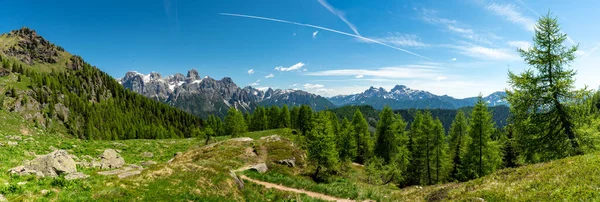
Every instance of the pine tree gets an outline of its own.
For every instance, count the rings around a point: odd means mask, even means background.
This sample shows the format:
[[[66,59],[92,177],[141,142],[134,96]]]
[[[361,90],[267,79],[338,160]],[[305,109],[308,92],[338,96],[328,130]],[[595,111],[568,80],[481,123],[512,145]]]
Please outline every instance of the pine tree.
[[[354,135],[353,135],[356,140],[357,148],[357,156],[355,161],[358,163],[364,163],[372,156],[372,152],[373,142],[369,130],[369,126],[366,120],[360,111],[357,109],[352,118],[352,123]]]
[[[512,125],[509,124],[509,125],[505,127],[507,132],[505,139],[503,141],[503,161],[504,167],[511,168],[513,168],[517,166],[517,156],[516,150],[514,144],[514,137],[513,132]]]
[[[468,125],[463,111],[462,110],[458,110],[454,120],[452,123],[449,134],[449,140],[450,146],[449,153],[452,160],[452,168],[450,174],[451,180],[457,180],[461,181],[465,179],[460,175],[460,170],[462,170],[463,162],[463,158],[467,150],[467,147],[469,144],[470,139],[467,132]]]
[[[507,91],[507,99],[510,104],[517,139],[526,159],[531,162],[542,161],[573,155],[582,154],[575,125],[575,113],[570,103],[580,98],[574,90],[574,77],[576,72],[568,67],[574,60],[578,46],[567,47],[563,44],[567,38],[566,34],[562,33],[556,18],[551,17],[549,12],[547,15],[540,18],[535,27],[534,45],[527,50],[519,49],[519,53],[532,68],[520,74],[509,73],[509,83],[512,89]]]
[[[406,185],[416,185],[421,184],[425,162],[424,158],[425,152],[421,148],[419,142],[423,135],[422,127],[423,123],[424,115],[418,111],[414,114],[413,121],[410,126],[409,139],[407,148],[411,155],[410,158],[410,162],[407,171],[407,176],[404,183]]]
[[[280,115],[280,125],[281,123],[280,127],[283,128],[291,128],[291,117],[290,112],[287,105],[284,105],[282,108]]]
[[[225,119],[225,130],[226,134],[233,136],[231,137],[236,137],[241,134],[247,131],[247,126],[246,126],[244,118],[241,112],[232,107],[233,108],[230,108]]]
[[[313,176],[316,179],[322,179],[321,174],[326,174],[322,171],[324,170],[328,173],[336,170],[339,161],[335,141],[335,136],[328,117],[325,113],[318,113],[314,121],[313,126],[310,131],[307,132],[306,136],[309,140],[308,149],[308,156],[310,163],[316,167],[315,172]]]
[[[291,128],[299,130],[298,123],[299,114],[300,108],[298,106],[294,106],[290,112],[290,120]]]
[[[502,160],[499,152],[495,146],[491,142],[490,136],[494,129],[494,124],[491,113],[488,111],[486,102],[479,96],[478,100],[473,109],[469,123],[468,133],[471,139],[465,158],[463,170],[463,174],[469,179],[472,179],[484,176],[494,171],[499,166],[498,159]]]

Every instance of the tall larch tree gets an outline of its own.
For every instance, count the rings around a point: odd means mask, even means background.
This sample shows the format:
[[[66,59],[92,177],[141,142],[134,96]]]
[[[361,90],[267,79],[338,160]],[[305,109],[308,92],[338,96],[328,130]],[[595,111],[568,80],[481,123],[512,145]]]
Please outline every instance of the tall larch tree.
[[[284,105],[282,108],[280,115],[280,127],[283,128],[291,128],[291,115],[287,105]]]
[[[353,135],[356,140],[357,148],[357,156],[355,161],[358,163],[364,163],[371,157],[372,153],[373,142],[369,131],[369,126],[367,122],[362,113],[357,109],[353,116],[352,121],[352,125],[354,129],[353,131],[354,135]]]
[[[463,158],[467,150],[468,145],[470,141],[470,137],[468,135],[468,129],[467,121],[464,114],[463,110],[458,110],[454,120],[451,125],[449,133],[449,155],[452,160],[452,167],[450,173],[450,180],[457,180],[461,181],[465,179],[460,175],[460,171],[463,165]]]
[[[268,111],[268,116],[267,114],[268,120],[269,129],[275,129],[280,127],[281,123],[280,114],[280,108],[276,106],[271,106]]]
[[[309,142],[308,147],[308,158],[310,163],[315,166],[315,172],[312,178],[318,179],[322,179],[321,174],[326,174],[322,172],[330,173],[330,171],[335,171],[339,162],[338,155],[336,147],[335,138],[328,115],[325,113],[319,113],[315,115],[313,126],[306,134],[306,136]]]
[[[578,45],[569,47],[564,45],[567,35],[561,32],[557,19],[548,14],[540,18],[536,24],[532,48],[517,50],[531,68],[520,74],[508,72],[510,87],[507,91],[507,99],[510,105],[514,126],[515,135],[526,160],[530,162],[544,161],[582,153],[575,124],[576,114],[574,112],[572,102],[579,99],[574,86],[576,72],[568,67],[574,60]]]
[[[434,183],[439,183],[445,181],[448,175],[448,169],[451,164],[448,154],[447,155],[448,145],[446,139],[445,131],[441,122],[438,118],[433,122],[432,139],[432,152],[433,156],[432,160],[433,170],[435,170],[435,174]]]
[[[307,132],[311,130],[313,121],[313,112],[311,108],[307,105],[302,105],[299,110],[297,121],[296,126],[297,124],[297,129],[299,130],[302,135],[306,135]]]
[[[345,161],[351,161],[355,159],[357,154],[357,150],[356,139],[352,136],[353,134],[353,128],[349,120],[345,118],[342,121],[341,128],[340,126],[340,131],[337,135],[336,133],[337,139],[337,146],[340,159],[340,160]]]
[[[226,134],[233,136],[231,137],[236,137],[243,133],[247,131],[247,126],[244,119],[243,114],[234,108],[230,108],[225,118],[224,124],[225,126],[225,130]]]
[[[392,126],[394,123],[394,114],[392,110],[389,106],[385,106],[380,113],[380,117],[376,129],[376,134],[377,140],[375,146],[375,155],[383,159],[385,163],[389,163],[394,155],[398,152],[397,150],[398,144],[395,131],[393,130]]]
[[[472,179],[484,176],[494,171],[499,165],[498,158],[501,162],[501,155],[496,146],[492,144],[490,136],[494,130],[494,124],[491,113],[488,110],[486,102],[479,96],[478,100],[472,111],[468,129],[468,133],[471,139],[467,152],[465,155],[463,170],[463,175],[469,179]]]

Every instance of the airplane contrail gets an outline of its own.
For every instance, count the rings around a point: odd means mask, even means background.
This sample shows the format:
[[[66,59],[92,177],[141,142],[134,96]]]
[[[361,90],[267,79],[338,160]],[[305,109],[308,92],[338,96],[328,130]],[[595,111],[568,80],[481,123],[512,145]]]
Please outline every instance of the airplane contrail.
[[[271,21],[289,24],[297,25],[306,27],[310,27],[339,34],[340,34],[357,38],[366,41],[374,43],[381,45],[407,53],[424,59],[431,60],[430,58],[420,55],[404,49],[397,47],[369,38],[361,36],[340,31],[328,28],[315,25],[300,23],[296,22],[277,19],[265,17],[246,15],[241,14],[225,13],[218,13],[221,15],[248,18],[263,20]]]

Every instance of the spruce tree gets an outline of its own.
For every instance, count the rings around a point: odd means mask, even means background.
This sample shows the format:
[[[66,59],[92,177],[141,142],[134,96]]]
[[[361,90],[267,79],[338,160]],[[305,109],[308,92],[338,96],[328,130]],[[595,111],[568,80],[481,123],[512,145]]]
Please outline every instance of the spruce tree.
[[[517,140],[527,161],[533,162],[542,161],[573,155],[582,154],[575,124],[575,115],[571,102],[580,99],[574,89],[574,77],[576,72],[568,67],[574,60],[578,46],[567,47],[564,43],[568,36],[561,32],[557,19],[548,14],[540,18],[536,24],[532,47],[525,50],[519,49],[519,53],[532,68],[520,74],[509,72],[509,83],[511,88],[507,92],[507,99],[510,105]]]
[[[449,133],[449,141],[450,145],[449,153],[452,160],[452,168],[450,174],[451,180],[457,180],[461,181],[465,179],[460,175],[460,171],[463,165],[463,158],[467,150],[470,139],[467,132],[468,125],[463,111],[462,110],[458,110],[454,120],[453,121]]]
[[[356,140],[357,148],[357,156],[355,160],[358,163],[364,163],[371,157],[372,153],[373,142],[369,130],[369,126],[366,120],[360,111],[357,109],[353,116],[352,121],[353,131],[354,135],[353,135]]]
[[[468,179],[472,179],[484,176],[494,171],[499,166],[498,159],[501,159],[500,153],[492,143],[490,137],[494,129],[494,124],[491,113],[487,110],[487,103],[479,96],[478,100],[472,111],[469,123],[468,133],[471,139],[464,161],[463,173]]]
[[[322,179],[321,174],[326,174],[336,170],[339,161],[335,141],[335,136],[333,132],[329,118],[325,113],[318,113],[315,118],[311,128],[306,134],[309,142],[308,147],[308,157],[311,164],[315,166],[315,172],[313,176],[316,179]]]
[[[280,127],[281,120],[280,117],[280,111],[279,107],[275,106],[271,106],[268,111],[268,113],[267,117],[268,121],[269,129],[276,129]]]

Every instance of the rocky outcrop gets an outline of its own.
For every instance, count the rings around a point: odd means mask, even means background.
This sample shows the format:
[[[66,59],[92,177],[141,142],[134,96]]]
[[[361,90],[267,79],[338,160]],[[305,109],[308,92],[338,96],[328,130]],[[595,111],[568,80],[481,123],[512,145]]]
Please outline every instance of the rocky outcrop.
[[[295,167],[296,165],[296,161],[295,157],[290,157],[292,158],[277,161],[277,163],[283,165],[287,165],[289,167]]]
[[[128,165],[119,169],[106,171],[98,172],[99,175],[106,175],[104,176],[113,175],[117,175],[117,176],[119,179],[126,178],[131,176],[140,174],[143,170],[142,166],[131,164],[129,165]]]
[[[108,169],[121,168],[125,163],[124,159],[113,149],[106,149],[101,156],[100,165],[99,167],[102,169]]]
[[[16,57],[21,61],[30,65],[31,65],[37,62],[42,63],[57,63],[59,60],[59,53],[65,50],[64,49],[51,43],[40,36],[33,30],[26,27],[20,28],[22,29],[12,31],[7,35],[10,37],[18,37],[19,41],[17,42],[17,46],[12,46],[5,51],[5,55]]]
[[[35,174],[41,177],[55,177],[61,174],[68,174],[76,172],[76,165],[75,161],[71,158],[67,152],[63,150],[57,150],[49,154],[41,156],[39,156],[31,161],[25,162],[23,166],[19,166],[11,169],[8,171],[12,174],[24,175]]]

